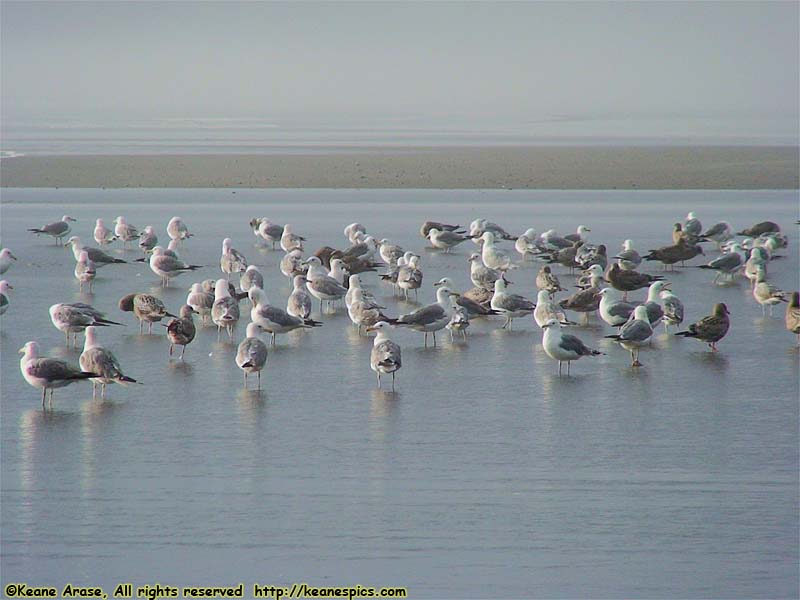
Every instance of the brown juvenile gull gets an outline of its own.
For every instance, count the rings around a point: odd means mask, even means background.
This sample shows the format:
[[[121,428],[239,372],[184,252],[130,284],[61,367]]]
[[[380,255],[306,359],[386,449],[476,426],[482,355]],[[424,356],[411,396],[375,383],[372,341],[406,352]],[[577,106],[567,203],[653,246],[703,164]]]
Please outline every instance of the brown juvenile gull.
[[[159,322],[166,317],[171,317],[175,318],[175,316],[167,311],[163,302],[158,298],[152,295],[143,293],[133,293],[125,296],[119,301],[119,309],[125,312],[133,312],[140,323],[140,333],[142,333],[144,321],[148,323],[148,334],[152,334],[152,323]]]
[[[705,255],[702,247],[696,244],[690,244],[682,237],[677,244],[666,246],[652,250],[643,258],[648,261],[660,261],[666,270],[667,265],[673,265],[678,262],[684,263],[685,261],[700,255]]]
[[[606,274],[606,279],[614,289],[624,292],[623,300],[627,300],[627,292],[647,287],[655,281],[663,280],[663,276],[653,276],[648,274],[630,270],[622,270],[618,264],[614,263]]]
[[[187,304],[182,306],[180,310],[180,317],[171,319],[167,324],[163,324],[167,329],[167,336],[170,342],[169,351],[170,358],[173,353],[173,349],[175,345],[182,345],[182,350],[179,359],[183,360],[185,350],[187,345],[192,342],[196,334],[196,327],[193,320],[193,316],[196,312],[192,307]]]
[[[535,282],[538,290],[545,290],[552,296],[559,291],[567,291],[561,285],[558,277],[554,274],[549,266],[545,265],[540,270],[537,275]]]
[[[728,307],[723,303],[718,303],[714,305],[712,314],[703,318],[699,321],[690,325],[688,330],[676,333],[677,336],[691,337],[707,343],[713,352],[717,351],[716,343],[722,339],[728,331],[730,324]]]
[[[769,221],[765,221],[756,224],[737,233],[739,235],[749,237],[757,237],[765,233],[780,232],[780,226],[776,223]]]

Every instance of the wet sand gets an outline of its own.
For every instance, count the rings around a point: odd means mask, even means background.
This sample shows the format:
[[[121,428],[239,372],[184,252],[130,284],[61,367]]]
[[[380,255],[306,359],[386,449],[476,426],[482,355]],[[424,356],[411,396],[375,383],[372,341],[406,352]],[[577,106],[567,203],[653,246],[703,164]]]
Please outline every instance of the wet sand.
[[[531,189],[797,189],[800,185],[799,153],[797,147],[648,147],[554,146],[548,147],[374,148],[349,148],[319,152],[234,155],[106,155],[24,156],[3,160],[0,166],[1,187],[124,188],[302,188]]]

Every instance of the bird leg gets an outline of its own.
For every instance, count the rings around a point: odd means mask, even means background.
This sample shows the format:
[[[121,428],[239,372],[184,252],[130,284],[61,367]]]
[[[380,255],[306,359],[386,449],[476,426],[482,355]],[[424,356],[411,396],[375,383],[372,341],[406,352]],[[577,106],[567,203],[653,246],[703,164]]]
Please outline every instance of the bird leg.
[[[43,388],[42,399],[42,407],[44,411],[46,406],[45,404],[45,401],[47,392],[47,388]]]
[[[392,375],[392,390],[394,393],[395,389],[395,373],[393,370]]]
[[[180,360],[183,360],[186,346],[185,343],[182,347],[182,351],[180,356]]]
[[[261,387],[261,375],[260,377],[261,370],[257,371],[258,383],[258,388],[260,391]]]
[[[169,356],[172,357],[173,353],[173,344],[170,344],[169,349]]]

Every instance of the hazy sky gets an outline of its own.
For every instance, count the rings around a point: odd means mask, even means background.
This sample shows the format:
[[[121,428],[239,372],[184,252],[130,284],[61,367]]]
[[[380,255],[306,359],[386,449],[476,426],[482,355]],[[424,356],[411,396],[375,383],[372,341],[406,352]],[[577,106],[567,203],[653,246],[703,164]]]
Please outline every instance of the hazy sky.
[[[91,114],[155,116],[270,116],[284,114],[374,114],[528,118],[556,114],[697,114],[794,115],[798,114],[800,16],[797,2],[585,3],[283,3],[9,2],[0,3],[2,31],[2,105],[4,117]]]

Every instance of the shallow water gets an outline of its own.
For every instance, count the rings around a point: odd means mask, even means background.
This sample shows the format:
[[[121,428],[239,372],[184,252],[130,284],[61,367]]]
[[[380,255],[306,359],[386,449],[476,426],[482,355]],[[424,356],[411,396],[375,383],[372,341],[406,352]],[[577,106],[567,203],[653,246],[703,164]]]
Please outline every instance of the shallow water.
[[[420,302],[433,301],[432,283],[446,274],[467,289],[469,242],[450,255],[424,250],[418,227],[427,218],[464,223],[483,215],[518,233],[528,227],[566,232],[584,222],[613,251],[629,236],[641,251],[670,242],[671,224],[695,209],[707,226],[723,218],[739,228],[767,218],[779,222],[792,241],[785,257],[770,264],[770,281],[786,290],[798,288],[798,192],[666,192],[214,190],[3,190],[2,241],[21,259],[3,276],[15,286],[0,334],[2,369],[2,558],[2,583],[105,585],[107,593],[118,582],[182,585],[253,583],[332,585],[407,586],[412,597],[797,597],[798,589],[798,349],[783,323],[783,307],[765,319],[743,280],[729,286],[712,285],[709,272],[687,268],[668,274],[691,322],[709,313],[714,302],[726,301],[734,324],[715,355],[695,340],[658,334],[653,348],[642,350],[642,369],[631,370],[627,352],[601,336],[613,331],[595,319],[575,333],[607,355],[574,363],[568,379],[542,351],[540,331],[531,319],[514,321],[514,332],[499,330],[500,321],[473,321],[467,341],[453,344],[442,334],[436,348],[423,348],[422,333],[395,331],[404,359],[395,394],[378,390],[368,365],[371,339],[357,336],[343,310],[322,317],[323,328],[282,336],[270,355],[262,393],[242,390],[242,375],[233,362],[235,344],[217,343],[215,327],[202,330],[181,361],[169,361],[163,329],[141,337],[132,314],[117,311],[117,299],[132,291],[156,292],[177,312],[192,281],[218,276],[220,240],[227,235],[265,274],[268,295],[277,304],[283,304],[291,288],[276,266],[282,253],[256,249],[247,221],[258,214],[296,225],[312,251],[321,245],[343,246],[342,228],[353,220],[421,254],[425,280]],[[179,213],[197,235],[180,250],[185,259],[209,267],[178,279],[164,292],[145,264],[103,267],[92,297],[78,293],[71,253],[24,231],[66,214],[79,218],[73,231],[90,241],[94,218],[124,215],[135,225],[155,224],[161,238],[168,218]],[[111,386],[108,402],[92,401],[89,383],[56,390],[53,413],[42,413],[38,393],[19,374],[17,348],[35,338],[47,354],[77,362],[80,350],[69,350],[46,314],[51,303],[87,300],[128,326],[101,330],[100,339],[143,386]],[[363,279],[394,315],[414,307],[391,298],[391,290],[367,274]],[[514,291],[534,298],[534,264],[513,273]]]

